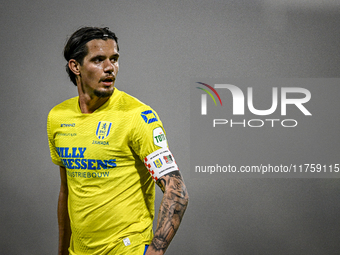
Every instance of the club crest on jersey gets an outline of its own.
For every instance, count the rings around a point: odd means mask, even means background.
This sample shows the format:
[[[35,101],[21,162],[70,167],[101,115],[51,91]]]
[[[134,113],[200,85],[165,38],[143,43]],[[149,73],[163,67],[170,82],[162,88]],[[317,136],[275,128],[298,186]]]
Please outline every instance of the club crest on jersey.
[[[111,130],[112,123],[107,121],[100,121],[98,124],[96,131],[96,135],[98,139],[102,140],[108,137],[110,133],[110,128]]]

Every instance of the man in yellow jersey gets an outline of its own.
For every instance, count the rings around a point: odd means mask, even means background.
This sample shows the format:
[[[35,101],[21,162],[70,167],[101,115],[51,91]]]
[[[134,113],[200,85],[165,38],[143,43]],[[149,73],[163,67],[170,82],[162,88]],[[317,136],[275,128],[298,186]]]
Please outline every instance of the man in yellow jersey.
[[[59,244],[59,254],[83,255],[116,254],[141,255],[164,254],[179,226],[188,202],[188,193],[174,158],[169,149],[164,129],[157,113],[152,109],[135,98],[114,87],[118,71],[119,48],[116,35],[107,28],[84,27],[72,34],[64,49],[64,55],[67,62],[66,68],[71,80],[77,87],[79,96],[65,101],[52,109],[48,115],[47,130],[52,161],[60,167],[61,183],[58,204]],[[152,226],[154,215],[155,182],[164,193],[158,214],[157,228],[153,235]]]

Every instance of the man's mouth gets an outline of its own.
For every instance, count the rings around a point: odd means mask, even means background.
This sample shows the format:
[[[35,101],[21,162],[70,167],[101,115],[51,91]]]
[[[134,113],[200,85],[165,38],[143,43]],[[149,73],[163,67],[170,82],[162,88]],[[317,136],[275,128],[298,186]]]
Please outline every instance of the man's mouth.
[[[115,78],[113,76],[109,76],[103,79],[102,80],[103,84],[108,86],[112,84],[114,82]]]

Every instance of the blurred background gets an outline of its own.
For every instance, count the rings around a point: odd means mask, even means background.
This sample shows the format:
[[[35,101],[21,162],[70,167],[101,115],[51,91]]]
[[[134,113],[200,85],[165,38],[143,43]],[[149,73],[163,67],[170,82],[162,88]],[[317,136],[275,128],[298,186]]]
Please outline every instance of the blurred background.
[[[65,71],[62,53],[65,42],[74,31],[82,26],[107,26],[118,35],[120,50],[120,68],[116,86],[153,107],[161,117],[168,137],[170,148],[176,158],[188,187],[191,200],[180,229],[166,254],[226,254],[230,255],[257,254],[339,254],[340,246],[339,240],[340,183],[339,179],[232,179],[190,178],[190,151],[199,149],[190,147],[190,113],[189,108],[190,80],[197,78],[242,77],[269,77],[322,78],[339,77],[340,33],[340,4],[338,0],[319,1],[315,0],[231,0],[145,1],[72,0],[63,2],[35,0],[29,1],[12,0],[0,2],[1,40],[0,131],[1,135],[0,222],[0,254],[56,254],[58,241],[57,220],[57,201],[60,181],[58,168],[50,160],[46,131],[46,120],[49,110],[55,105],[77,94],[76,88],[71,84]],[[156,209],[163,195],[157,188]],[[335,109],[335,117],[340,109]]]

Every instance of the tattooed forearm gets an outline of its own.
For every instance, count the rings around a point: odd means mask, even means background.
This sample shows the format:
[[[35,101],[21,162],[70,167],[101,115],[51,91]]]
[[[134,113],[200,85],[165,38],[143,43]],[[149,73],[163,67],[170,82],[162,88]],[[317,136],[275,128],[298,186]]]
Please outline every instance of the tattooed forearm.
[[[157,228],[152,242],[150,246],[151,250],[153,250],[162,254],[164,253],[175,234],[180,224],[188,203],[188,194],[183,180],[178,170],[166,175],[159,179],[157,183],[160,187],[164,193],[162,202],[160,207],[157,224]]]

